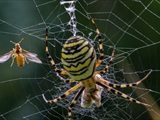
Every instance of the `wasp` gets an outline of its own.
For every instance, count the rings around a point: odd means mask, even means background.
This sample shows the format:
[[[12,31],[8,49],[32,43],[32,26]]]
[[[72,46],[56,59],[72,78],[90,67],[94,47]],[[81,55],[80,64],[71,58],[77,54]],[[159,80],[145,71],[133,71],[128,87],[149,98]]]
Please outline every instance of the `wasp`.
[[[29,61],[37,63],[42,63],[42,62],[38,57],[37,59],[37,54],[33,53],[30,52],[25,50],[20,47],[20,43],[25,39],[23,38],[17,43],[16,43],[12,41],[9,41],[14,44],[15,44],[15,48],[9,52],[5,54],[0,57],[0,63],[2,63],[6,61],[11,57],[12,57],[12,62],[10,66],[11,68],[14,62],[15,57],[16,58],[17,64],[19,67],[23,67],[25,65],[25,61],[27,64],[28,62]]]

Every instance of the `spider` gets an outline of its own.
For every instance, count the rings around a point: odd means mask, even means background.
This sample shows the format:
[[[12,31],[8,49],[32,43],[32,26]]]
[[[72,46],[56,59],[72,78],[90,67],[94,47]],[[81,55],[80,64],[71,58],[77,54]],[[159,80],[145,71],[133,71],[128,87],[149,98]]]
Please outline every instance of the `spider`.
[[[127,99],[132,102],[143,105],[147,107],[151,106],[147,104],[139,101],[115,89],[116,88],[123,88],[135,86],[139,84],[147,78],[152,71],[152,70],[144,77],[140,80],[134,83],[124,84],[118,84],[112,83],[107,80],[103,79],[102,74],[104,74],[108,69],[112,62],[114,58],[115,49],[113,49],[110,59],[108,63],[104,69],[100,71],[96,71],[96,68],[101,64],[104,57],[104,52],[102,42],[101,34],[95,22],[91,16],[89,14],[89,18],[91,22],[94,26],[96,32],[99,45],[100,56],[97,61],[96,57],[96,53],[94,48],[90,42],[85,38],[81,36],[73,36],[68,39],[67,40],[63,46],[61,53],[61,59],[64,69],[59,69],[56,65],[49,52],[48,43],[48,28],[46,28],[46,54],[53,68],[60,80],[67,83],[76,82],[78,81],[78,83],[60,96],[52,100],[47,100],[44,95],[43,93],[42,96],[45,102],[50,104],[55,103],[59,101],[63,98],[69,95],[78,89],[80,89],[75,96],[72,101],[69,107],[68,108],[68,120],[71,120],[73,106],[76,104],[77,100],[80,96],[82,93],[81,100],[81,107],[86,108],[90,108],[94,103],[98,108],[101,104],[101,94],[104,88],[111,92],[124,98]],[[68,75],[71,79],[67,79],[67,80],[60,76],[60,74],[64,75]]]

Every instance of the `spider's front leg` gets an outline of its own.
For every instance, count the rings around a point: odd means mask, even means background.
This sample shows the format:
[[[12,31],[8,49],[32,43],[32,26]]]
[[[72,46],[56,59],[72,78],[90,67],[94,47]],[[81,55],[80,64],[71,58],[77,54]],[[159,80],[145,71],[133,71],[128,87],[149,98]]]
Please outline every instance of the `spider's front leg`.
[[[43,93],[42,96],[45,102],[49,104],[55,103],[61,100],[65,97],[69,95],[73,92],[80,88],[82,85],[81,83],[80,83],[76,85],[67,91],[63,94],[57,98],[52,100],[47,100],[44,95]],[[75,105],[78,98],[80,96],[84,89],[84,88],[83,86],[72,101],[71,104],[68,109],[68,120],[72,119],[71,118],[72,112],[71,114],[72,108],[74,105]]]
[[[127,99],[132,102],[136,102],[135,103],[143,105],[147,107],[151,107],[151,106],[145,103],[139,101],[123,93],[122,92],[111,87],[99,82],[95,83],[107,89],[107,91],[109,91],[117,95],[119,95],[124,98]]]
[[[82,85],[81,83],[80,83],[76,85],[67,91],[62,95],[55,99],[51,100],[47,100],[44,95],[43,93],[42,96],[45,102],[50,104],[55,103],[59,101],[63,98],[69,95],[73,92],[80,88]]]
[[[86,87],[82,87],[76,95],[72,101],[70,106],[68,108],[68,120],[71,120],[72,113],[72,109],[75,104],[76,104],[77,100],[85,88]]]

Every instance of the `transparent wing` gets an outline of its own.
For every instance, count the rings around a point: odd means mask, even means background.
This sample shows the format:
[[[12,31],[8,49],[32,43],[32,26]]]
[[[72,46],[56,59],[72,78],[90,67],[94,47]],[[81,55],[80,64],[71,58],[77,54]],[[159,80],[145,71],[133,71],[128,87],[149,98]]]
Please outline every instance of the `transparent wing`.
[[[2,63],[6,61],[10,58],[13,53],[13,50],[5,54],[0,57],[0,63]]]
[[[30,56],[34,57],[39,56],[37,54],[29,52],[29,51],[22,49],[22,53],[24,56],[24,53],[27,57],[27,55]]]
[[[43,62],[37,57],[37,54],[33,53],[30,52],[23,49],[22,50],[22,55],[28,60],[32,62],[41,63]]]

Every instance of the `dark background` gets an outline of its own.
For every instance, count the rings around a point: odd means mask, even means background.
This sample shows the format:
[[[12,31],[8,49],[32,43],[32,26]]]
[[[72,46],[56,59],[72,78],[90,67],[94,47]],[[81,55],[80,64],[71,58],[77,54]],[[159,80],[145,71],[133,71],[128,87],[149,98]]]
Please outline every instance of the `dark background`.
[[[152,68],[153,72],[151,74],[143,84],[137,88],[120,90],[133,97],[153,106],[149,113],[145,107],[127,101],[108,92],[104,92],[102,96],[102,105],[99,109],[94,106],[90,109],[84,109],[80,107],[80,102],[79,100],[73,111],[73,119],[123,119],[127,119],[131,120],[136,119],[140,120],[145,119],[160,119],[159,109],[160,87],[159,75],[160,69],[159,58],[160,23],[159,25],[160,8],[159,1],[152,1],[148,0],[144,1],[132,1],[100,0],[98,1],[77,1],[76,4],[75,18],[77,31],[75,33],[85,37],[91,41],[95,47],[98,57],[99,53],[97,47],[96,34],[93,26],[87,17],[88,12],[94,19],[98,27],[102,34],[105,53],[106,55],[103,64],[97,69],[102,69],[108,61],[114,47],[116,50],[114,63],[108,73],[103,76],[105,78],[110,78],[112,82],[122,83],[138,81],[138,79],[143,78]],[[21,44],[21,48],[37,54],[44,64],[30,63],[21,68],[17,66],[16,60],[11,68],[10,65],[12,61],[10,58],[7,62],[0,64],[0,119],[15,120],[27,119],[32,120],[39,119],[43,120],[56,118],[59,119],[66,119],[68,106],[74,94],[54,105],[47,105],[42,98],[42,94],[44,93],[48,100],[56,97],[75,84],[64,84],[58,79],[45,55],[45,31],[46,27],[49,27],[50,52],[56,63],[60,66],[60,52],[63,44],[67,39],[73,35],[73,26],[67,25],[73,15],[73,13],[66,12],[65,6],[67,9],[70,4],[61,5],[60,1],[44,0],[39,1],[37,0],[5,0],[7,1],[0,0],[0,56],[12,50],[15,46],[9,41],[19,42],[20,38],[25,38]]]

